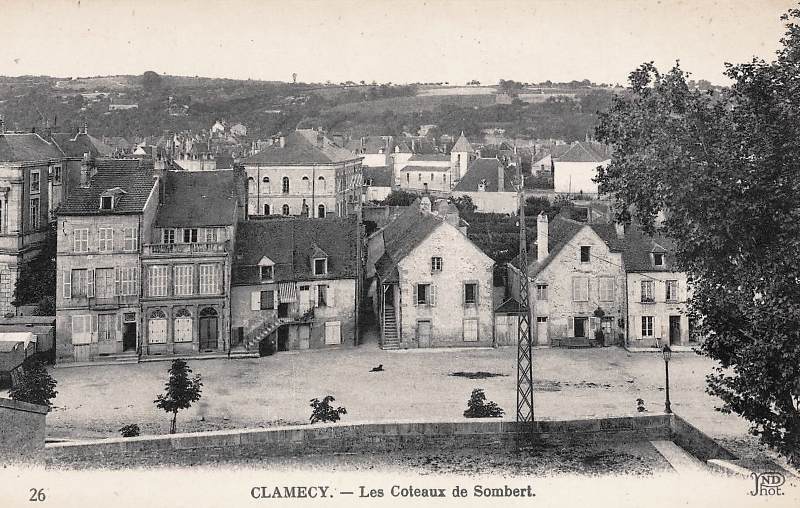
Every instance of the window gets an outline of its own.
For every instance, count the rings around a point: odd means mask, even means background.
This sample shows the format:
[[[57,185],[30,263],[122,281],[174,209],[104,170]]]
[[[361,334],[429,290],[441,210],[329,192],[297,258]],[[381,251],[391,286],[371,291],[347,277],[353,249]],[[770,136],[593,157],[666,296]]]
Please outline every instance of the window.
[[[270,190],[271,186],[269,177],[264,176],[262,180],[262,186],[261,193],[264,194],[269,194],[271,189]]]
[[[574,317],[574,337],[587,337],[587,328],[588,318],[584,317]]]
[[[216,243],[220,241],[221,237],[218,233],[219,233],[218,228],[205,228],[205,243]]]
[[[275,308],[275,291],[271,290],[260,291],[260,310],[266,310]]]
[[[582,263],[586,263],[590,262],[590,257],[591,247],[589,246],[581,246],[580,249],[580,262]]]
[[[317,288],[317,306],[322,307],[327,306],[327,290],[328,286],[324,285],[318,285]]]
[[[138,228],[134,227],[123,228],[123,234],[124,242],[123,249],[129,252],[138,250]]]
[[[654,337],[654,316],[642,316],[642,334],[641,332],[642,337]]]
[[[73,269],[70,276],[71,298],[77,298],[86,297],[88,294],[88,269]]]
[[[40,184],[40,173],[37,169],[30,172],[30,194],[39,194],[41,189]]]
[[[88,344],[92,342],[91,332],[91,315],[74,315],[71,320],[72,330],[72,345],[78,345]]]
[[[614,293],[615,285],[613,277],[599,277],[599,300],[603,302],[612,302],[614,299]]]
[[[270,215],[270,205],[268,204],[264,204],[264,215]]]
[[[186,309],[179,309],[175,315],[174,324],[174,342],[179,343],[192,342],[193,338],[193,334],[192,317],[190,311]]]
[[[167,322],[165,313],[160,310],[154,310],[151,314],[148,323],[148,342],[151,344],[162,344],[166,343],[167,327]]]
[[[463,340],[466,342],[477,342],[479,338],[478,335],[478,319],[463,319]]]
[[[654,282],[649,280],[647,281],[641,281],[641,302],[647,303],[654,302]]]
[[[193,265],[174,265],[174,294],[177,296],[185,296],[193,294]]]
[[[653,260],[654,266],[663,266],[664,264],[664,254],[662,253],[653,253]]]
[[[269,280],[273,279],[273,266],[260,266],[260,277],[262,281]]]
[[[318,218],[325,218],[326,216],[326,211],[325,206],[324,204],[320,204],[319,206],[318,204]]]
[[[149,267],[149,295],[153,297],[159,297],[167,295],[168,266],[164,265],[155,265]]]
[[[95,271],[95,295],[97,299],[108,298],[113,298],[115,295],[115,270],[112,268],[97,268]]]
[[[98,341],[103,342],[110,342],[114,338],[114,334],[116,322],[116,314],[99,314],[97,317]]]
[[[440,272],[442,271],[443,261],[441,257],[432,257],[431,260],[431,271],[434,272]]]
[[[327,272],[327,258],[322,258],[320,259],[314,259],[314,275],[325,275]]]
[[[666,301],[670,302],[674,302],[678,301],[678,280],[666,280]]]
[[[310,180],[307,176],[303,176],[302,179],[303,189],[308,192],[312,191],[311,190],[311,185]]]
[[[74,252],[88,252],[89,248],[89,242],[88,237],[89,229],[77,229],[73,231],[74,241],[73,248]]]
[[[101,210],[111,210],[113,207],[113,197],[111,196],[101,196],[101,200],[100,207]]]
[[[195,227],[190,229],[183,229],[183,243],[197,243],[198,239],[198,231]]]
[[[200,288],[200,294],[219,294],[221,287],[221,276],[219,264],[199,264]]]
[[[288,204],[284,204],[282,207],[282,213],[284,216],[288,216],[290,213],[289,205]]]
[[[162,232],[162,243],[167,244],[174,244],[175,242],[175,230],[173,229],[164,229]]]
[[[536,299],[539,300],[547,300],[548,298],[548,286],[545,284],[537,284],[536,287]]]
[[[324,177],[323,176],[319,176],[318,179],[318,186],[321,188],[318,190],[325,191],[326,189],[326,181]]]
[[[432,183],[434,179],[434,175],[432,172],[430,176],[430,180]]]
[[[410,173],[406,173],[407,183],[410,183]]]
[[[61,166],[54,166],[53,169],[53,183],[56,185],[60,185],[62,181],[62,170]]]
[[[421,173],[418,173],[418,181],[421,181],[422,180],[422,176]]]
[[[414,300],[417,305],[428,305],[432,306],[436,304],[436,297],[435,286],[428,283],[414,285],[415,291]]]
[[[138,294],[138,289],[137,285],[138,281],[138,267],[121,267],[117,269],[117,277],[119,281],[119,296],[134,296]]]
[[[478,296],[478,283],[464,283],[464,305],[472,305],[477,304]]]
[[[334,345],[341,344],[341,326],[339,321],[330,321],[325,323],[325,345]]]
[[[289,182],[289,178],[287,177],[283,177],[282,180],[282,192],[287,195],[290,191]]]
[[[98,252],[109,252],[113,251],[113,228],[98,228]]]
[[[613,329],[613,318],[608,316],[601,317],[601,329],[603,332],[605,338],[609,338],[612,337]]]
[[[40,200],[37,196],[36,198],[30,198],[30,219],[31,229],[35,230],[39,229],[40,225]]]
[[[572,287],[573,297],[573,301],[589,301],[589,281],[587,277],[573,277],[573,283]]]

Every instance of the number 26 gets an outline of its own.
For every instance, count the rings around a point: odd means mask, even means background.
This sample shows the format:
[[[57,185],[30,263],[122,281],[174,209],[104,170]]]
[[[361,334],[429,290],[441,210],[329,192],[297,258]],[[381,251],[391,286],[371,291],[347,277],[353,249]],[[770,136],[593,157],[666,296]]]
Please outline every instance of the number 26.
[[[42,502],[46,500],[46,496],[44,490],[45,489],[39,489],[31,488],[30,491],[31,496],[29,499],[30,502]]]

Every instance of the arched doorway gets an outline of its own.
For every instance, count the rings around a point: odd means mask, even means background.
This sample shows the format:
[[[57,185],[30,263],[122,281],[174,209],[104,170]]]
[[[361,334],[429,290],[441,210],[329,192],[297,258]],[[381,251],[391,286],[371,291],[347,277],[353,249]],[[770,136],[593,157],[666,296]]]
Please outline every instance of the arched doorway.
[[[325,218],[326,214],[325,206],[324,204],[320,204],[319,206],[318,204],[318,218]]]
[[[166,315],[161,309],[156,309],[151,312],[148,322],[148,344],[162,344],[166,343],[167,331],[167,322]]]
[[[208,307],[201,310],[199,316],[199,346],[201,351],[206,351],[218,349],[218,322],[219,320],[217,311],[214,308]]]
[[[178,343],[183,343],[192,342],[193,338],[193,326],[191,312],[187,309],[181,309],[175,314],[174,325],[173,342]]]

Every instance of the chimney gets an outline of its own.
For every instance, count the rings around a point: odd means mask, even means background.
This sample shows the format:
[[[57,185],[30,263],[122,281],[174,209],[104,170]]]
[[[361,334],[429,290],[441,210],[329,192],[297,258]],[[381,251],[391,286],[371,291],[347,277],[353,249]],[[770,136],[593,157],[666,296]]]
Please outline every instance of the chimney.
[[[286,143],[286,139],[285,136],[281,135],[279,139],[279,144],[281,148],[284,148]]]
[[[83,125],[83,134],[89,135],[88,134],[88,122],[85,121]]]
[[[6,133],[5,132],[5,126],[4,119],[0,114],[0,134]]]
[[[428,196],[423,196],[420,200],[420,211],[423,212],[427,213],[431,213],[431,202]]]
[[[615,226],[616,234],[617,238],[622,239],[624,238],[624,224],[617,222],[615,222]]]
[[[497,192],[503,192],[505,188],[504,183],[505,169],[502,164],[498,164],[497,167],[498,179],[497,177],[498,183],[498,187]]]
[[[80,187],[85,188],[89,188],[92,174],[92,162],[91,158],[90,153],[86,152],[83,154],[83,158],[81,162],[80,177]]]
[[[548,217],[544,213],[540,213],[537,218],[537,258],[540,262],[549,255],[549,249],[548,245],[549,241],[549,228]]]

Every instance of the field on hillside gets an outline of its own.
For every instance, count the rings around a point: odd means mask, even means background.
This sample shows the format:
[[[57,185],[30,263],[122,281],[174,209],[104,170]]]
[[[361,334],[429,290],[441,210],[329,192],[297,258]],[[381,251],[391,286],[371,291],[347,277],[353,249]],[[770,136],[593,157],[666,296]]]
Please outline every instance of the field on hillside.
[[[442,104],[450,104],[462,107],[481,107],[490,106],[495,103],[495,95],[433,95],[423,96],[418,95],[411,97],[398,97],[344,104],[331,108],[331,111],[347,113],[361,113],[379,114],[387,110],[400,114],[411,113],[421,111],[432,111]]]

